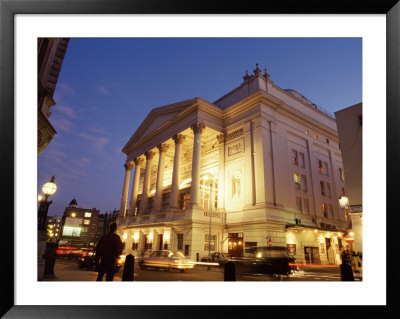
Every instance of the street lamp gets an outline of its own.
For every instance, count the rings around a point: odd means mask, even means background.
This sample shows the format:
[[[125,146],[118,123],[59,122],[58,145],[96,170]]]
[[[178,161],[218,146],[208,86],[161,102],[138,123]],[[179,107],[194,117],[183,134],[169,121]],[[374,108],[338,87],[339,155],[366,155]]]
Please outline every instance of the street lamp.
[[[46,223],[47,219],[48,209],[52,201],[48,201],[49,196],[53,195],[56,192],[57,188],[56,184],[54,182],[55,177],[53,175],[50,181],[43,185],[42,190],[45,196],[44,200],[39,194],[38,199],[40,204],[38,214],[38,228],[39,242],[45,242],[45,251],[43,257],[45,259],[44,272],[44,278],[54,278],[54,267],[56,255],[56,251],[58,247],[57,238],[55,243],[46,241],[47,232],[46,229]]]
[[[51,179],[51,180],[43,185],[42,190],[45,196],[44,200],[43,197],[39,195],[38,200],[40,204],[38,214],[38,230],[41,231],[46,231],[46,223],[48,211],[48,209],[52,201],[48,201],[49,196],[53,195],[56,192],[57,188],[56,184],[54,182],[55,177],[53,175]]]
[[[345,209],[345,213],[346,221],[348,220],[348,213],[349,201],[348,197],[344,196],[341,196],[339,199],[339,203],[341,208],[344,209]]]

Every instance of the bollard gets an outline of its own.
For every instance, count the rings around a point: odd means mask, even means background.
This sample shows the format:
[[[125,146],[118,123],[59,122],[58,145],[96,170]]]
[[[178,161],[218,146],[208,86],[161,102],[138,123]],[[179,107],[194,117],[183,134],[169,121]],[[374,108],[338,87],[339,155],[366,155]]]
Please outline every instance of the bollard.
[[[228,261],[224,266],[224,281],[236,281],[236,277],[235,266],[234,262],[230,261]]]
[[[54,269],[56,257],[56,251],[58,248],[58,243],[48,242],[46,244],[46,248],[44,256],[45,261],[44,278],[55,278]]]
[[[199,253],[196,253],[196,262],[199,262]]]
[[[342,263],[340,266],[340,270],[341,278],[342,281],[354,281],[354,278],[352,270],[351,265],[350,265],[346,263]]]
[[[134,279],[134,256],[131,254],[127,255],[126,257],[123,271],[122,280],[123,281],[133,281]]]

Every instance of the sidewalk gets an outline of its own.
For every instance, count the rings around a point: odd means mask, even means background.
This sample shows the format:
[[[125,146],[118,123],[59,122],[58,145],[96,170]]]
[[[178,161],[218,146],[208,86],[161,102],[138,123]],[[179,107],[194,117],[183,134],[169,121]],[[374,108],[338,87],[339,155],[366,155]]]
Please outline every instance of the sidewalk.
[[[46,278],[42,281],[96,281],[97,276],[97,272],[86,269],[78,269],[77,265],[69,264],[64,264],[56,260],[54,270],[55,278]],[[122,278],[114,276],[114,281],[121,281]]]

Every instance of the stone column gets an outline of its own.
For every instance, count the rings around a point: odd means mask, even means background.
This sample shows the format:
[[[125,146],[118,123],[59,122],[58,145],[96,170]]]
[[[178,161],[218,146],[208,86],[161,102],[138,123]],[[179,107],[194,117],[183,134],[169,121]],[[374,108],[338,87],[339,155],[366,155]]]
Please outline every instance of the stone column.
[[[218,208],[224,208],[224,204],[225,194],[224,190],[225,184],[225,172],[224,168],[225,164],[225,134],[223,133],[218,135],[217,134],[217,138],[219,143],[219,158],[218,179],[218,202],[217,204]]]
[[[140,206],[140,212],[142,213],[146,211],[148,202],[149,192],[151,173],[151,162],[156,152],[148,151],[145,153],[146,159],[145,175],[144,178],[143,188]]]
[[[153,210],[157,212],[161,211],[162,205],[162,200],[163,186],[164,176],[165,156],[167,149],[168,151],[169,145],[163,143],[159,145],[158,144],[159,155],[159,159],[157,175],[156,187],[156,191],[155,195],[154,200]]]
[[[181,145],[185,138],[186,137],[182,134],[178,134],[173,136],[173,139],[175,143],[175,147],[174,162],[172,178],[171,192],[170,199],[170,208],[175,208],[176,210],[179,206],[178,200],[180,180],[181,150]]]
[[[125,170],[125,176],[123,189],[121,198],[120,215],[124,217],[125,219],[126,213],[127,201],[129,185],[130,178],[130,174],[133,166],[133,162],[129,162],[124,164]]]
[[[200,167],[201,145],[201,135],[205,128],[205,124],[197,123],[191,127],[194,133],[193,151],[192,166],[192,174],[190,204],[191,207],[199,205],[199,200],[200,178]]]
[[[144,160],[143,158],[135,158],[134,160],[135,166],[135,170],[133,182],[131,197],[130,205],[130,209],[131,215],[134,215],[137,201],[139,184],[140,174],[141,167],[140,167]]]

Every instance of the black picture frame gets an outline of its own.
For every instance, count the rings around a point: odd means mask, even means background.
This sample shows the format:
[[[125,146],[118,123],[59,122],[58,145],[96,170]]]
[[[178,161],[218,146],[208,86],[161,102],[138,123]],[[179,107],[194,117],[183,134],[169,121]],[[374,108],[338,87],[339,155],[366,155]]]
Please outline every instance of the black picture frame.
[[[254,1],[239,2],[233,1],[179,1],[145,0],[130,1],[118,0],[54,0],[50,1],[0,0],[1,41],[0,102],[0,140],[1,160],[0,179],[4,187],[2,193],[2,220],[1,241],[2,245],[0,283],[1,294],[0,301],[1,305],[0,314],[6,318],[148,318],[172,317],[179,318],[186,316],[193,318],[216,317],[241,317],[264,314],[284,316],[308,317],[312,314],[333,317],[358,317],[365,315],[380,316],[390,318],[399,316],[398,298],[395,292],[399,281],[395,273],[395,259],[398,254],[396,248],[397,239],[394,234],[394,229],[398,223],[399,214],[394,199],[398,188],[394,182],[398,178],[399,146],[398,138],[399,130],[400,83],[399,79],[400,35],[400,5],[397,0],[327,0],[323,1],[309,0],[278,0],[258,2]],[[386,41],[387,45],[387,135],[387,192],[386,196],[387,244],[387,277],[382,279],[387,281],[387,306],[200,306],[29,306],[15,305],[14,270],[14,223],[14,202],[15,188],[14,175],[15,169],[14,138],[14,19],[16,14],[45,14],[149,14],[227,14],[231,13],[244,14],[385,14],[387,23]]]

